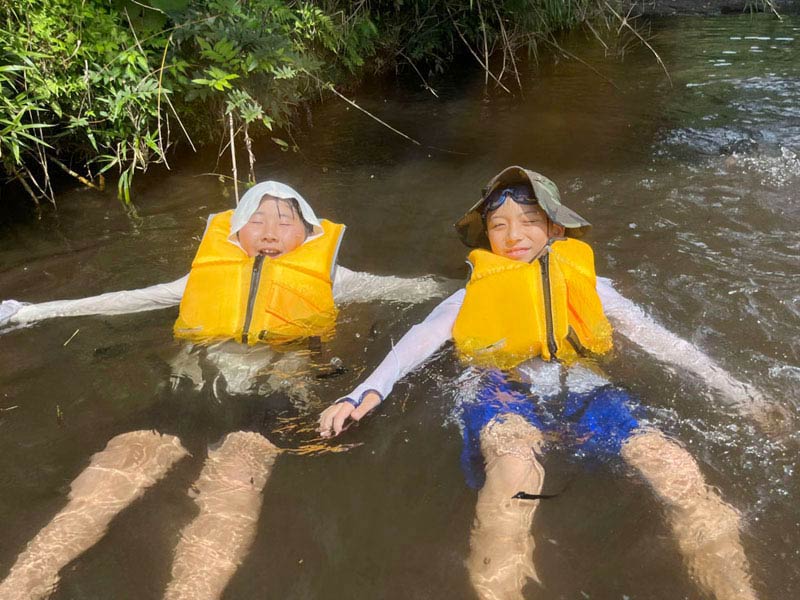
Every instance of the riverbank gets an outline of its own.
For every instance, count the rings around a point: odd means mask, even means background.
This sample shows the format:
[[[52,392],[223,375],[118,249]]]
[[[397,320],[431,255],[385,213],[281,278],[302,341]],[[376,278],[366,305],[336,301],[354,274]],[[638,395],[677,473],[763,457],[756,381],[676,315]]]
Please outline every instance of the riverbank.
[[[513,63],[513,54],[530,51],[554,32],[568,30],[611,10],[603,0],[578,0],[527,5],[524,10],[511,0],[492,2],[492,8],[470,0],[439,2],[409,0],[404,3],[352,3],[339,0],[304,4],[288,0],[251,0],[247,3],[184,0],[125,3],[122,11],[102,0],[85,0],[77,11],[71,0],[24,0],[25,10],[0,9],[0,34],[6,63],[0,73],[0,87],[9,91],[0,105],[0,159],[7,181],[19,185],[33,202],[56,201],[51,173],[61,171],[89,186],[102,187],[102,175],[115,177],[120,198],[130,205],[133,178],[155,164],[168,164],[176,147],[221,147],[229,154],[231,176],[237,181],[252,182],[255,158],[251,147],[256,138],[271,140],[284,151],[295,147],[292,126],[300,113],[320,98],[339,95],[373,75],[409,69],[425,81],[441,73],[462,56],[471,55],[487,70],[490,53],[501,53]],[[492,77],[502,86],[503,73]]]
[[[678,16],[682,15],[709,16],[716,16],[724,14],[739,14],[751,12],[769,12],[774,8],[780,14],[794,14],[800,12],[800,2],[796,0],[775,0],[768,2],[761,0],[644,0],[630,3],[633,5],[632,14],[644,16]]]
[[[600,17],[620,19],[620,3],[597,0],[532,4],[523,12],[510,0],[497,2],[494,11],[472,1],[440,3],[410,0],[401,6],[356,4],[332,0],[313,9],[287,0],[256,0],[246,3],[176,0],[168,11],[153,8],[159,3],[135,3],[121,13],[100,0],[86,0],[77,11],[69,0],[26,0],[24,13],[0,9],[0,38],[7,40],[0,86],[9,91],[0,107],[0,168],[6,175],[4,186],[14,186],[25,202],[55,201],[60,177],[102,189],[106,177],[116,180],[119,197],[130,206],[133,179],[153,165],[168,165],[177,150],[218,147],[224,170],[243,185],[254,180],[253,142],[261,138],[285,151],[295,148],[296,121],[315,102],[334,95],[342,98],[372,75],[403,71],[418,76],[424,86],[466,57],[486,71],[486,82],[511,91],[516,74],[516,57],[553,45],[552,34],[573,29]],[[723,0],[719,1],[649,0],[632,4],[632,15],[709,15],[776,8],[787,13],[800,7],[800,0]],[[501,64],[498,73],[491,72],[493,64]]]

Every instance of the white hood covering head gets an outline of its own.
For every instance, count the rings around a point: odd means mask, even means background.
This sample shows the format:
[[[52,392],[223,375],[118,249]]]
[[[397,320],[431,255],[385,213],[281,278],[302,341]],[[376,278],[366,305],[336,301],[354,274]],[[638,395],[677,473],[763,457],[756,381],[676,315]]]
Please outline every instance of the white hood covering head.
[[[265,195],[283,199],[295,199],[298,203],[302,218],[308,223],[314,227],[314,232],[319,233],[321,229],[321,224],[310,205],[298,192],[288,185],[274,181],[265,181],[257,184],[243,194],[231,219],[231,231],[228,239],[235,241],[236,235],[256,211]]]

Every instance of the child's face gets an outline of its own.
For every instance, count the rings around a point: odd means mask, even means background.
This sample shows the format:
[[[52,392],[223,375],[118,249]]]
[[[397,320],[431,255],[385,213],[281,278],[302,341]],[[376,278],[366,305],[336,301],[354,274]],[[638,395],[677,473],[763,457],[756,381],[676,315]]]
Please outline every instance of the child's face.
[[[546,245],[549,238],[555,236],[562,236],[564,231],[562,227],[551,222],[541,208],[537,205],[523,205],[509,199],[502,204],[498,209],[488,213],[486,221],[487,233],[493,253],[515,260],[530,262],[539,256]]]
[[[250,258],[261,254],[274,258],[290,252],[300,246],[305,241],[306,233],[304,222],[290,202],[269,196],[265,196],[260,205],[247,222],[238,232],[238,241]]]

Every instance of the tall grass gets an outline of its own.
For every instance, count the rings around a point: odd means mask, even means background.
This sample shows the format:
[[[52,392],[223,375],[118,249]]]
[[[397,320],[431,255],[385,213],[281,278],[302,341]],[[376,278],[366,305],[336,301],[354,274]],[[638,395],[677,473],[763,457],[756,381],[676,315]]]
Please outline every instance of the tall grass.
[[[0,0],[0,159],[7,180],[17,181],[35,202],[55,201],[51,170],[60,169],[88,185],[102,187],[105,174],[116,174],[119,197],[129,205],[135,176],[154,164],[167,164],[173,147],[221,143],[234,165],[234,179],[239,181],[236,148],[244,149],[248,159],[241,169],[251,181],[254,171],[253,138],[267,136],[284,149],[291,146],[278,131],[287,129],[299,104],[335,91],[335,86],[363,75],[407,66],[425,80],[462,55],[472,56],[485,72],[487,84],[507,89],[519,80],[516,61],[519,51],[535,52],[541,42],[553,43],[552,33],[609,15],[615,0],[301,0]]]

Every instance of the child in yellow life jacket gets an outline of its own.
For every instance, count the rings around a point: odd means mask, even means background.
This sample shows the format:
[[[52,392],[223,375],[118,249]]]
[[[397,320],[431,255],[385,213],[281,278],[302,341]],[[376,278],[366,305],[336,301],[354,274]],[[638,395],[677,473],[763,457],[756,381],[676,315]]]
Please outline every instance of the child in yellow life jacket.
[[[711,359],[649,320],[640,310],[595,276],[592,248],[578,239],[591,227],[587,221],[561,203],[557,186],[544,176],[515,165],[502,171],[487,184],[480,200],[455,224],[462,241],[473,249],[468,258],[473,271],[466,286],[441,303],[422,324],[413,327],[365,382],[321,414],[319,430],[324,437],[339,434],[348,419],[359,420],[387,396],[397,380],[418,366],[451,338],[477,392],[460,404],[464,449],[461,457],[470,484],[480,487],[467,564],[474,589],[481,598],[520,598],[527,579],[537,579],[533,561],[532,519],[539,501],[545,473],[540,461],[546,438],[568,439],[582,454],[620,456],[646,479],[667,508],[668,519],[689,569],[706,592],[718,599],[755,599],[739,535],[739,513],[707,486],[694,459],[679,445],[642,422],[643,409],[625,391],[611,384],[588,357],[599,357],[612,348],[611,316],[620,332],[661,358],[703,376],[709,384],[727,393],[736,389],[735,380],[715,365]]]
[[[334,326],[336,314],[332,290],[333,273],[344,226],[326,221],[320,221],[307,210],[304,217],[298,199],[250,196],[258,205],[246,223],[232,224],[233,210],[215,215],[210,221],[195,258],[181,302],[179,317],[174,327],[175,337],[200,341],[231,339],[251,345],[261,342],[282,342],[311,337],[329,335]]]
[[[173,373],[195,375],[202,386],[202,368],[212,362],[224,379],[229,393],[251,392],[256,375],[269,377],[257,391],[276,392],[274,399],[257,396],[226,403],[223,416],[216,412],[213,427],[205,426],[202,431],[222,429],[223,437],[209,449],[201,472],[192,489],[199,511],[182,531],[174,556],[171,579],[163,596],[168,599],[214,600],[218,598],[246,555],[255,534],[265,486],[280,450],[262,434],[251,431],[228,431],[239,427],[262,430],[262,411],[287,408],[284,401],[303,403],[297,396],[308,361],[301,352],[272,352],[269,347],[311,337],[328,338],[335,324],[337,304],[355,301],[389,300],[411,304],[442,293],[442,284],[431,278],[407,279],[354,272],[335,264],[344,226],[318,219],[309,205],[297,191],[277,181],[259,183],[244,194],[236,209],[211,216],[188,276],[176,281],[139,290],[116,292],[90,298],[26,305],[12,301],[0,303],[0,324],[21,325],[56,316],[137,312],[181,304],[174,331],[176,337],[198,343],[184,344]],[[101,539],[112,519],[166,474],[170,467],[188,455],[178,437],[155,432],[172,426],[159,411],[154,421],[147,419],[147,429],[116,435],[73,482],[67,506],[34,537],[0,585],[0,598],[34,598],[48,596],[57,583],[59,570]],[[256,421],[248,414],[247,404],[255,404]],[[182,428],[188,420],[182,410],[178,418]],[[217,393],[216,376],[212,388]]]
[[[172,362],[174,381],[189,381],[198,388],[203,385],[203,366],[222,375],[228,392],[238,394],[251,392],[256,378],[276,359],[266,346],[309,337],[325,338],[333,331],[338,305],[379,300],[414,303],[444,294],[441,282],[429,277],[410,279],[352,271],[338,264],[336,259],[345,227],[317,217],[309,203],[294,188],[276,181],[263,181],[244,192],[236,208],[211,216],[189,274],[171,282],[134,290],[112,292],[86,298],[30,304],[9,300],[0,303],[0,326],[24,326],[55,317],[123,314],[166,308],[181,304],[174,331],[176,337],[201,343],[184,345]]]

